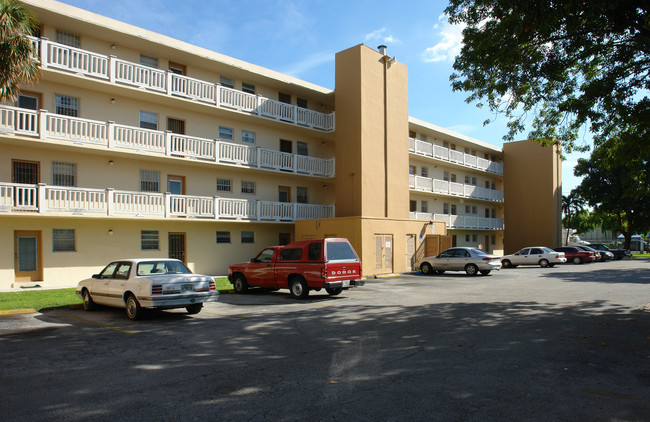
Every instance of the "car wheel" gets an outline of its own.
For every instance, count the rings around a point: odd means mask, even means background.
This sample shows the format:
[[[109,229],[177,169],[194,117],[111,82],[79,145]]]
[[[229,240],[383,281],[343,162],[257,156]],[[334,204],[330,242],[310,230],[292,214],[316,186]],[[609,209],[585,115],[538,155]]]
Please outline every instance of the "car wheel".
[[[198,314],[201,310],[203,306],[202,302],[197,304],[193,304],[186,307],[186,309],[188,314]]]
[[[436,270],[436,273],[439,274],[444,274],[445,272],[445,270]]]
[[[466,274],[469,275],[473,276],[478,274],[478,267],[474,264],[468,264],[465,268]]]
[[[142,318],[143,311],[139,303],[134,295],[130,294],[126,300],[126,312],[129,319],[134,320],[138,320]]]
[[[577,257],[574,257],[572,260],[573,264],[581,264],[582,262],[581,258]]]
[[[91,311],[95,309],[95,304],[88,290],[87,289],[83,289],[82,293],[83,303],[83,309],[87,311]]]
[[[423,274],[429,275],[434,273],[434,271],[432,267],[429,263],[425,262],[421,264],[420,268]]]
[[[511,261],[507,260],[508,259],[502,261],[502,266],[505,268],[511,268],[512,266],[512,265]]]
[[[235,292],[239,294],[244,294],[246,293],[248,289],[248,285],[246,279],[243,274],[237,274],[234,279],[233,282],[233,287]]]
[[[485,276],[489,275],[491,272],[491,270],[480,270],[480,273]]]
[[[539,266],[543,268],[545,268],[549,266],[549,264],[548,260],[544,259],[541,259],[539,262]]]
[[[295,298],[299,299],[303,299],[308,297],[309,291],[308,285],[307,285],[306,281],[300,278],[293,278],[290,282],[290,287],[289,285],[291,295]]]
[[[335,296],[340,294],[343,290],[342,288],[326,288],[327,293],[332,296]]]

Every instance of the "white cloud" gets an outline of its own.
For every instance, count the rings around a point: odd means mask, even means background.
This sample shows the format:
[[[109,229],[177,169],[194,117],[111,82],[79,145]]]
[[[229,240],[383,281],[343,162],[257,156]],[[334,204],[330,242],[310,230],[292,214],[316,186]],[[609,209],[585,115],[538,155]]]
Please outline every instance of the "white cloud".
[[[446,19],[445,15],[441,15],[438,23],[434,25],[433,29],[438,30],[437,35],[441,40],[433,46],[426,48],[422,55],[422,60],[429,63],[434,62],[451,62],[460,52],[462,45],[462,31],[466,25],[450,25]]]
[[[468,134],[474,131],[477,128],[473,125],[467,124],[459,124],[461,125],[456,125],[446,128],[448,129],[455,132],[463,134]]]
[[[402,42],[391,34],[387,34],[387,30],[384,26],[380,29],[367,34],[364,37],[366,42],[371,41],[384,43],[399,44]]]
[[[289,64],[287,68],[284,69],[280,72],[296,77],[301,77],[301,74],[312,69],[330,62],[333,62],[335,58],[335,55],[329,52],[323,52],[308,56],[303,60]]]

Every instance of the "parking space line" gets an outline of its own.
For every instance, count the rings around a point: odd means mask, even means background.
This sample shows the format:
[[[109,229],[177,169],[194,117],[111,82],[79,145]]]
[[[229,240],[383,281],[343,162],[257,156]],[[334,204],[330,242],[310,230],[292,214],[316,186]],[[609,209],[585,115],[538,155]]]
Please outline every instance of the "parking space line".
[[[75,316],[69,315],[61,312],[55,311],[51,311],[54,313],[61,316],[76,320],[94,325],[129,334],[137,334],[137,332],[124,329],[105,324],[100,323],[82,318]]]

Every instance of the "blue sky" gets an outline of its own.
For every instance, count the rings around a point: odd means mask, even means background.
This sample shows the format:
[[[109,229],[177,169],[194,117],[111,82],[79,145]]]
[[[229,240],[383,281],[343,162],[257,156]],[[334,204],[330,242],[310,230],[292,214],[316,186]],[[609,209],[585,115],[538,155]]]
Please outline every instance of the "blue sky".
[[[221,53],[239,59],[296,77],[327,88],[334,89],[334,57],[336,52],[361,43],[374,48],[383,43],[389,47],[387,53],[409,67],[409,115],[500,147],[506,130],[506,120],[465,102],[466,93],[452,92],[449,81],[454,57],[460,49],[461,29],[448,24],[442,15],[447,2],[439,0],[411,0],[403,2],[376,0],[183,0],[61,0],[65,3]],[[565,195],[580,182],[571,172],[579,154],[571,154],[563,165],[563,191]],[[485,119],[496,119],[493,123],[483,126]]]

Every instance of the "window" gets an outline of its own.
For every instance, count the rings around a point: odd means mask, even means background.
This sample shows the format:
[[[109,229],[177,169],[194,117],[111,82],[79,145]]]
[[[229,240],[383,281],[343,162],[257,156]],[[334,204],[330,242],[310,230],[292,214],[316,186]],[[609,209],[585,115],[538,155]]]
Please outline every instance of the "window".
[[[299,203],[304,203],[304,204],[308,203],[308,189],[305,187],[297,187],[297,197],[296,201]]]
[[[496,235],[491,235],[490,241],[492,245],[495,245],[496,243]]]
[[[308,156],[308,144],[305,142],[297,141],[296,146],[297,144],[297,154],[303,156]]]
[[[19,108],[34,110],[39,110],[39,97],[34,95],[19,94],[17,98],[16,105]]]
[[[156,130],[158,129],[158,114],[150,112],[142,111],[142,109],[139,113],[139,127],[142,128]]]
[[[443,214],[449,214],[449,203],[443,203]]]
[[[242,181],[241,184],[241,193],[250,194],[255,194],[255,182],[247,181]]]
[[[172,118],[168,118],[167,121],[167,130],[168,130],[173,133],[178,134],[185,134],[185,121],[183,120]]]
[[[216,187],[217,192],[231,192],[232,190],[232,180],[228,179],[217,178],[217,189]]]
[[[185,195],[185,176],[168,175],[168,179],[167,192],[177,195]]]
[[[291,104],[291,95],[283,93],[279,93],[279,101],[283,103],[290,104]]]
[[[285,140],[281,139],[280,142],[280,151],[283,152],[288,153],[292,153],[292,142],[289,140]]]
[[[216,243],[219,244],[227,244],[231,243],[230,231],[216,231]]]
[[[489,218],[490,216],[490,211],[487,207],[485,210],[485,218]]]
[[[140,63],[141,65],[153,68],[158,68],[158,58],[151,56],[149,56],[144,54],[140,54]]]
[[[455,183],[457,179],[456,174],[451,173],[453,174],[450,175],[450,179],[452,183],[453,182]]]
[[[471,184],[475,186],[477,186],[477,177],[472,177],[471,180]]]
[[[64,31],[57,29],[56,32],[56,42],[62,44],[73,47],[80,48],[80,36],[76,34]]]
[[[409,175],[415,175],[417,171],[416,170],[416,166],[410,165],[409,168]]]
[[[449,181],[450,177],[450,173],[446,171],[443,174],[443,180],[445,181]]]
[[[127,280],[130,272],[131,267],[131,263],[120,263],[114,275],[113,276],[114,279],[120,279]]]
[[[465,184],[470,184],[471,179],[470,176],[465,176]]]
[[[477,241],[477,236],[478,235],[474,234],[472,236],[472,241],[475,242]]]
[[[186,68],[184,65],[170,61],[169,64],[169,69],[172,73],[180,75],[185,75],[186,73]]]
[[[466,214],[470,214],[471,212],[471,206],[469,205],[465,205],[465,212]]]
[[[449,142],[445,141],[443,141],[443,147],[445,148],[449,148]]]
[[[280,260],[285,261],[296,261],[301,259],[302,257],[302,248],[284,248],[280,253]]]
[[[160,250],[159,243],[159,230],[141,230],[141,250]]]
[[[291,198],[290,187],[284,186],[279,186],[278,189],[278,202],[286,203],[291,202]]]
[[[493,208],[491,210],[491,218],[496,218],[496,210],[497,209]]]
[[[451,215],[457,215],[457,209],[455,204],[451,204]]]
[[[145,170],[140,170],[140,190],[143,192],[159,192],[159,172],[155,171]]]
[[[248,231],[242,231],[241,234],[241,243],[254,243],[254,232]]]
[[[250,131],[242,130],[241,139],[242,143],[255,144],[255,133]]]
[[[426,213],[428,212],[428,202],[426,201],[421,201],[421,212]]]
[[[219,125],[218,134],[219,139],[226,140],[231,140],[231,142],[234,138],[233,134],[233,130],[234,129],[226,127],[220,126]]]
[[[409,209],[410,212],[417,212],[417,201],[413,200],[410,200],[409,203],[410,208]]]
[[[491,182],[491,189],[494,190],[496,189],[496,184],[495,182]]]
[[[79,116],[79,98],[55,94],[55,113],[68,116],[77,117]]]
[[[313,242],[309,244],[308,249],[308,260],[315,261],[321,260],[322,250],[322,244],[319,242]]]
[[[52,229],[52,238],[53,252],[76,252],[75,237],[75,229]]]
[[[422,177],[428,177],[428,168],[426,167],[421,167],[421,172],[420,172]]]
[[[472,214],[477,214],[477,206],[472,206]]]
[[[242,83],[242,91],[247,93],[254,94],[255,94],[255,85],[249,83],[243,82]]]
[[[230,78],[228,78],[224,76],[220,76],[220,84],[225,87],[234,89],[234,80]]]
[[[58,186],[65,186],[72,187],[76,186],[76,163],[52,162],[52,184]]]
[[[470,236],[471,235],[467,234],[465,236],[465,242],[469,242],[470,240]]]
[[[306,109],[308,108],[308,100],[303,98],[299,98],[299,96],[296,100],[296,103],[298,107]]]

